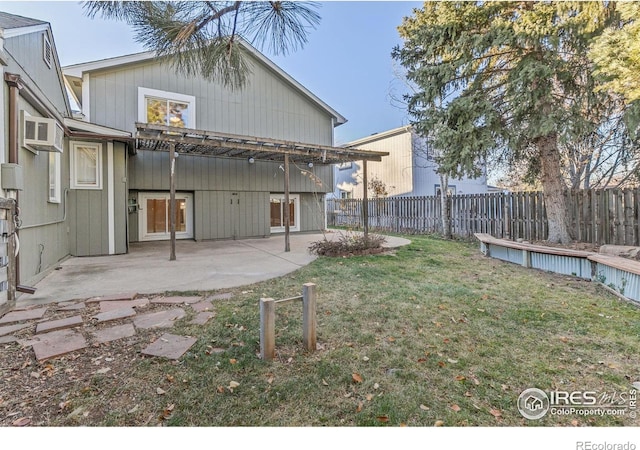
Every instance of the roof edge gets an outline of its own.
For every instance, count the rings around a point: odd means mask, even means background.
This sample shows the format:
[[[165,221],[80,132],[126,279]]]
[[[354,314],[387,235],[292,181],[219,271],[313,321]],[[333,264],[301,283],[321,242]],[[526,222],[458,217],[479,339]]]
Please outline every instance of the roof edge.
[[[335,119],[334,126],[338,126],[347,122],[347,119],[313,93],[249,43],[242,39],[242,44],[246,47],[249,52],[268,68],[275,73],[325,111]],[[137,63],[157,58],[155,52],[151,51],[146,51],[138,53],[114,57],[66,66],[62,68],[64,76],[72,76],[78,78],[82,78],[82,73],[123,65]]]
[[[396,128],[382,132],[373,134],[347,143],[343,144],[343,147],[350,147],[364,144],[396,135],[411,131],[412,127],[410,125],[406,125],[401,127]]]

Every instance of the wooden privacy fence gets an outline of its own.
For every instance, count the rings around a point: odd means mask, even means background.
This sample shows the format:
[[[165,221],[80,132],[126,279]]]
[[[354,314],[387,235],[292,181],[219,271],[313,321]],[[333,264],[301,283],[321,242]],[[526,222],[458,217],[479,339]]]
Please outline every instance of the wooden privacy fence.
[[[264,360],[273,360],[275,356],[275,319],[276,305],[280,303],[302,300],[303,306],[303,344],[306,350],[313,353],[316,349],[316,294],[315,290],[316,286],[314,283],[307,283],[303,285],[303,292],[301,296],[278,300],[270,298],[260,298],[260,357]]]
[[[538,241],[546,239],[549,234],[543,192],[516,192],[461,195],[448,197],[452,233],[456,236],[471,237],[475,233],[485,233],[498,238]],[[577,241],[597,244],[640,245],[640,189],[577,190],[568,191],[566,195],[570,225]],[[442,210],[440,197],[436,196],[404,197],[373,199],[368,201],[369,226],[372,230],[410,234],[442,233]],[[345,226],[358,229],[363,227],[362,199],[330,199],[327,203],[328,224],[332,226]]]
[[[15,231],[16,229],[14,220],[16,211],[16,207],[15,200],[0,198],[0,316],[15,306],[16,294],[16,238]]]

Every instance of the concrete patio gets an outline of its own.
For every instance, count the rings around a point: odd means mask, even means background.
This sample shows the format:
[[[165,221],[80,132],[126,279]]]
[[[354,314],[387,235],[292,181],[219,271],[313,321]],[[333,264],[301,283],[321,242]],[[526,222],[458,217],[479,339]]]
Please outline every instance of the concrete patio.
[[[204,291],[230,288],[247,285],[288,274],[312,262],[316,257],[306,250],[312,242],[323,239],[323,234],[292,234],[290,242],[291,252],[284,253],[284,236],[278,235],[269,238],[232,241],[178,241],[176,247],[177,261],[169,261],[169,242],[132,243],[129,254],[110,256],[69,258],[34,286],[38,289],[34,295],[22,294],[17,301],[18,306],[28,306],[125,293],[152,294],[170,291]],[[409,240],[388,236],[385,247],[394,248],[409,244]],[[340,230],[327,233],[328,240],[340,236]]]

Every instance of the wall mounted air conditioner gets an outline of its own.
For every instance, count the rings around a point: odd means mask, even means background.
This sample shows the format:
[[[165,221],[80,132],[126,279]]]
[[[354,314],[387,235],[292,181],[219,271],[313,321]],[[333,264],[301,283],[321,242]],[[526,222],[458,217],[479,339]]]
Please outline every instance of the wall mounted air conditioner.
[[[63,153],[63,143],[64,133],[63,128],[59,125],[55,119],[32,116],[22,110],[23,121],[22,119],[23,129],[23,146],[32,151],[42,151]]]

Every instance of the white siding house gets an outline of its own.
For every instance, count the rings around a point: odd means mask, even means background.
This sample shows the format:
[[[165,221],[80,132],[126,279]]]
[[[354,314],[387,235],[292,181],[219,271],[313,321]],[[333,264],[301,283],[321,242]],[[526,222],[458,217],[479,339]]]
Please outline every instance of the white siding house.
[[[409,125],[376,134],[344,144],[343,147],[389,152],[389,156],[385,157],[381,162],[368,162],[368,178],[370,187],[373,181],[379,181],[389,197],[432,196],[439,193],[440,179],[437,173],[437,166],[427,144],[413,132]],[[362,162],[356,161],[336,165],[334,170],[335,188],[332,194],[334,198],[363,198]],[[475,179],[464,177],[460,179],[449,178],[449,191],[453,194],[475,194],[488,192],[486,173],[482,176]],[[367,195],[372,196],[371,189]]]

